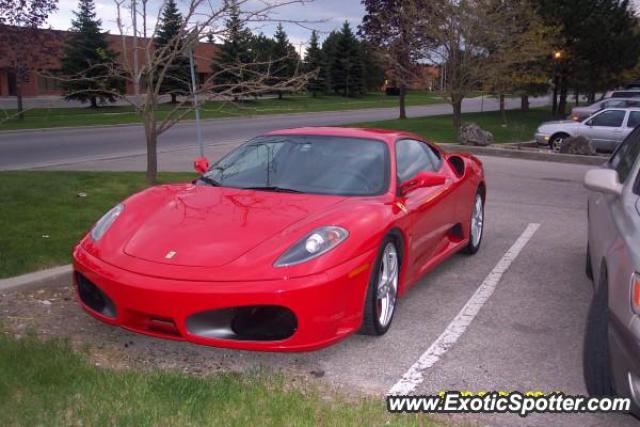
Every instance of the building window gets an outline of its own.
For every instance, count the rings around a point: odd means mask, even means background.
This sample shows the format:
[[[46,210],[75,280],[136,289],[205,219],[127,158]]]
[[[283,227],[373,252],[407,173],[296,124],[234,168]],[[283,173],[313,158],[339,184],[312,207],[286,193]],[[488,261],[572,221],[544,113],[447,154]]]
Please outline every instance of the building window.
[[[57,77],[61,75],[61,72],[58,70],[47,70],[37,75],[38,79],[38,89],[41,91],[58,91],[62,90],[62,81]]]

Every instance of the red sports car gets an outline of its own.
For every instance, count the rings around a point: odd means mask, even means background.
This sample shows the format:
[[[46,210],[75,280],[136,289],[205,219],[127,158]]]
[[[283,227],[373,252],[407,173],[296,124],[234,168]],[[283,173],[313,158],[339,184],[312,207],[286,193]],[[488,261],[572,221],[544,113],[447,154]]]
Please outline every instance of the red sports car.
[[[139,333],[207,345],[256,350],[283,351],[313,350],[330,345],[355,332],[382,336],[391,325],[398,298],[428,270],[458,251],[475,254],[482,240],[486,188],[481,161],[469,154],[449,154],[416,135],[398,131],[328,127],[279,130],[258,137],[237,148],[209,168],[204,159],[195,163],[202,175],[192,183],[157,186],[135,194],[105,214],[75,248],[73,255],[75,285],[82,308],[98,319]]]

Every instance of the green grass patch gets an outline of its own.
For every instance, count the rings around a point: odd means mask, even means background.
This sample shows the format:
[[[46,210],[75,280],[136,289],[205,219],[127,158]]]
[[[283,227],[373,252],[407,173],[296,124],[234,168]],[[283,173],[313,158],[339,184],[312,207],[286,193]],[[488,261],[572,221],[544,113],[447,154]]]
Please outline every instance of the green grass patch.
[[[335,96],[320,96],[316,98],[306,95],[290,95],[281,100],[274,98],[266,98],[235,103],[227,102],[206,102],[201,110],[201,117],[205,119],[272,114],[336,111],[398,106],[398,98],[376,93],[372,93],[358,98],[347,98]],[[24,120],[6,119],[15,115],[16,109],[0,110],[0,130],[9,130],[77,126],[125,124],[140,123],[140,119],[134,112],[131,106],[108,106],[96,109],[86,108],[37,108],[26,110]],[[443,99],[439,94],[413,91],[408,94],[406,101],[409,106],[443,103]],[[169,104],[164,104],[159,107],[158,118],[164,118],[173,107]],[[185,119],[194,119],[194,112],[186,115]]]
[[[0,248],[0,278],[13,276],[48,267],[69,263],[72,247],[103,213],[122,199],[146,186],[144,173],[40,171],[0,172]],[[159,175],[162,182],[183,182],[193,179],[194,175],[186,173],[166,173]],[[88,197],[77,197],[80,192],[86,193]]]
[[[539,108],[525,112],[517,110],[506,110],[506,123],[500,112],[469,113],[463,114],[463,122],[474,122],[484,129],[493,133],[496,143],[520,142],[532,140],[536,128],[543,122],[551,119],[551,112],[547,109]],[[413,132],[437,143],[457,143],[457,135],[453,127],[451,114],[436,116],[413,118],[408,119],[361,123],[353,126],[398,129]]]
[[[219,374],[202,377],[194,377],[175,372],[157,370],[146,372],[128,369],[119,371],[92,366],[83,355],[73,352],[67,343],[57,340],[42,342],[31,336],[17,340],[0,333],[0,426],[33,425],[60,426],[77,425],[100,426],[183,426],[206,425],[243,426],[384,426],[432,426],[437,425],[424,415],[396,415],[387,413],[382,399],[343,398],[334,393],[324,395],[311,385],[292,387],[283,376],[263,373],[243,374]]]

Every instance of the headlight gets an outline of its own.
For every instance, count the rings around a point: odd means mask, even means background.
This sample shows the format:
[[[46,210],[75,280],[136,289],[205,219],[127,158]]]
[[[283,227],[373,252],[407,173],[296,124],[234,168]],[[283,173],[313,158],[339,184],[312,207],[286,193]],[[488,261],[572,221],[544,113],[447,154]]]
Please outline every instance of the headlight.
[[[297,242],[278,258],[274,265],[276,267],[284,267],[299,264],[308,261],[321,255],[329,251],[337,246],[348,237],[349,233],[346,229],[336,226],[325,226],[316,229]]]
[[[94,226],[90,232],[91,236],[94,241],[98,241],[110,227],[116,219],[122,212],[124,208],[124,204],[120,203],[110,210],[99,219]]]

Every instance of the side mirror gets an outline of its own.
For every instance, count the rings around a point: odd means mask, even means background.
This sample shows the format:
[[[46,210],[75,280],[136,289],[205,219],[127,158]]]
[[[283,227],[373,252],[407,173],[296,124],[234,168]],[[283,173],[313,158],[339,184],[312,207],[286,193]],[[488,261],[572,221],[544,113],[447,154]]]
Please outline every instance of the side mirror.
[[[201,157],[194,160],[194,169],[198,174],[202,174],[206,172],[209,168],[209,160],[205,157]]]
[[[593,124],[592,120],[588,120],[585,124],[590,127],[594,126],[593,125]]]
[[[619,181],[619,177],[616,170],[604,168],[592,169],[587,172],[584,179],[584,184],[587,189],[597,192],[614,195],[618,196],[622,194],[623,186]]]
[[[400,194],[405,195],[414,190],[420,188],[439,186],[446,184],[446,177],[441,174],[433,172],[420,172],[413,178],[405,182],[400,185]]]

